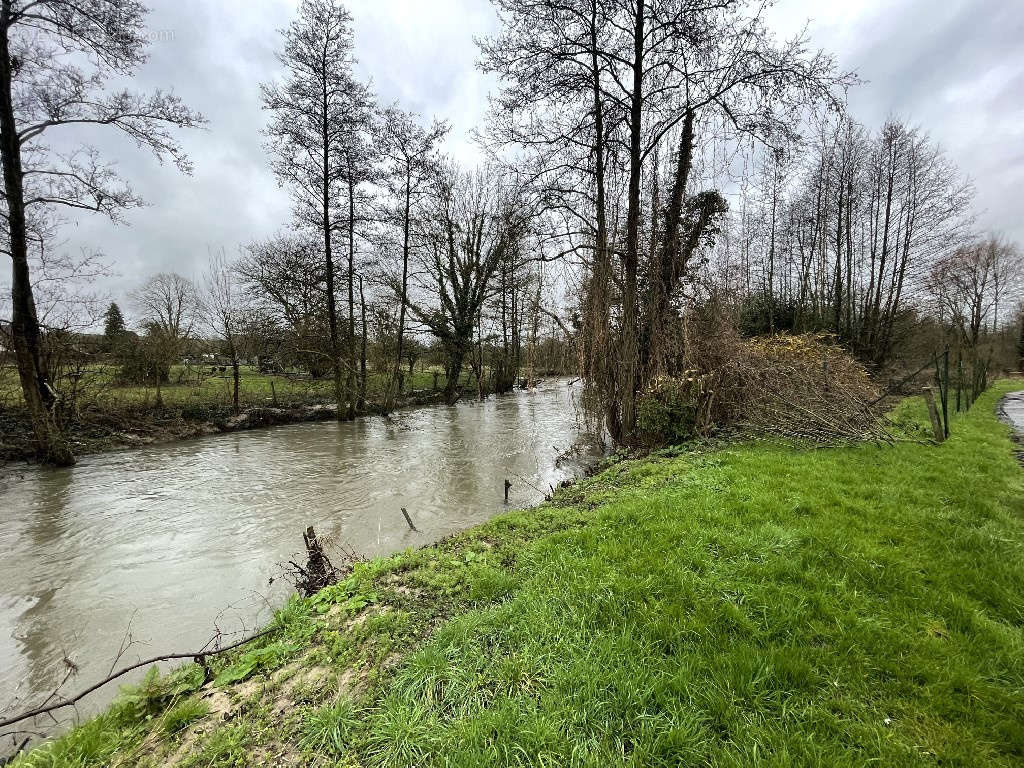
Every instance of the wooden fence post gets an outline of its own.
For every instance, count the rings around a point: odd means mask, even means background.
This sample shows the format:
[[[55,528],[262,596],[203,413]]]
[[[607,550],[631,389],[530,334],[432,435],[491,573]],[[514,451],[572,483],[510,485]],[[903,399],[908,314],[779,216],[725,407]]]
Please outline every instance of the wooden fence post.
[[[945,439],[945,435],[936,404],[934,394],[931,387],[925,387],[923,390],[926,403],[928,408],[934,434],[935,438],[938,443],[942,443]]]

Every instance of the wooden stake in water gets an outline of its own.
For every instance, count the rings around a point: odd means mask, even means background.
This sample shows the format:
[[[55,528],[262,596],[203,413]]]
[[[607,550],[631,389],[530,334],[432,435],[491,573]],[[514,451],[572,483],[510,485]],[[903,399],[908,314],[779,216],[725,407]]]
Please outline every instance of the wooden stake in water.
[[[509,502],[509,494],[512,483],[506,478],[504,482],[504,503],[507,505]]]
[[[401,510],[410,529],[415,532],[419,532],[415,526],[406,508],[402,507]]]

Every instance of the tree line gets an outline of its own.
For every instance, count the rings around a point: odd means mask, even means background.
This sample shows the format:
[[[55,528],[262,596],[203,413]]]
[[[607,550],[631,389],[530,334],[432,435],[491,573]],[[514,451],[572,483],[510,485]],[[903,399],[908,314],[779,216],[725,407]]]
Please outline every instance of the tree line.
[[[217,338],[233,367],[235,409],[239,409],[238,382],[242,358],[274,359],[315,376],[331,375],[338,418],[352,418],[365,409],[368,367],[388,376],[383,410],[390,410],[404,391],[405,364],[427,334],[442,352],[447,402],[459,399],[460,373],[469,366],[479,391],[511,389],[525,363],[535,362],[544,289],[543,268],[530,255],[536,237],[522,180],[497,163],[466,170],[440,151],[449,127],[444,121],[427,122],[395,105],[379,105],[370,86],[356,77],[351,15],[339,0],[303,0],[292,23],[281,32],[281,78],[261,86],[268,122],[264,132],[272,172],[291,199],[291,224],[267,240],[243,245],[237,258],[216,254],[202,277],[159,273],[130,296],[142,334],[120,334],[123,376],[154,382],[158,391],[191,339]],[[88,122],[120,129],[159,157],[171,157],[186,173],[191,167],[169,129],[201,126],[205,120],[170,94],[107,93],[106,78],[132,73],[144,60],[144,9],[140,4],[95,0],[72,7],[57,0],[3,3],[0,30],[17,53],[0,51],[0,58],[23,67],[0,83],[9,94],[8,116],[23,142],[2,147],[5,160],[40,158],[34,177],[5,168],[10,249],[14,263],[12,320],[7,326],[41,459],[62,465],[75,461],[58,419],[63,394],[45,343],[59,338],[39,318],[35,305],[48,269],[41,252],[53,242],[61,206],[102,212],[114,219],[143,201],[93,152],[63,158],[36,141],[41,132],[65,123]],[[124,323],[120,309],[108,308],[107,323]],[[75,81],[77,90],[64,99],[62,82]],[[36,182],[46,189],[19,203]],[[28,224],[18,224],[21,211],[37,214]],[[41,254],[30,253],[28,237],[34,237]]]
[[[480,389],[507,390],[524,371],[532,379],[542,329],[573,344],[576,368],[598,400],[611,437],[628,442],[637,432],[637,402],[660,377],[682,376],[696,364],[694,350],[715,342],[690,321],[708,311],[743,333],[827,332],[875,370],[885,370],[912,344],[933,350],[952,347],[971,378],[984,377],[996,358],[1006,361],[1012,336],[1024,352],[1024,329],[1017,334],[1022,266],[1016,245],[975,230],[972,186],[925,131],[894,118],[875,129],[858,124],[847,111],[846,94],[859,80],[802,35],[780,41],[765,24],[763,4],[746,0],[493,0],[500,31],[479,41],[481,70],[499,77],[478,142],[488,158],[479,168],[463,168],[442,152],[449,125],[383,104],[356,73],[352,19],[341,0],[303,0],[279,42],[280,77],[261,86],[270,169],[291,200],[290,224],[268,239],[243,245],[236,257],[214,256],[201,280],[160,274],[132,299],[143,317],[147,353],[163,371],[195,329],[222,342],[238,379],[239,360],[257,356],[331,378],[338,418],[352,418],[366,408],[367,369],[386,375],[385,411],[402,396],[407,351],[428,335],[443,355],[448,403],[459,398],[459,375],[468,365]],[[106,88],[109,78],[131,74],[144,60],[144,8],[134,1],[5,0],[0,9],[0,139],[5,185],[7,248],[13,259],[12,318],[7,328],[41,456],[59,464],[74,460],[55,417],[62,395],[48,366],[37,302],[62,268],[51,252],[62,208],[98,212],[115,220],[142,200],[94,150],[58,155],[42,139],[67,124],[90,123],[119,131],[187,172],[190,167],[170,129],[199,127],[205,120],[169,93],[138,94]],[[92,263],[63,261],[63,270],[88,272]],[[204,319],[184,323],[186,304]]]
[[[1021,264],[1016,246],[974,231],[973,188],[925,131],[893,118],[876,131],[857,124],[846,108],[847,90],[860,85],[855,75],[841,71],[831,55],[811,49],[806,34],[779,41],[764,24],[764,4],[742,0],[712,3],[672,0],[495,0],[502,31],[481,43],[483,69],[501,76],[502,89],[492,103],[488,139],[495,153],[511,149],[515,162],[539,187],[538,217],[552,244],[551,252],[571,265],[583,296],[576,310],[581,373],[604,404],[609,431],[626,442],[637,435],[637,401],[663,376],[686,377],[702,364],[700,352],[721,343],[709,329],[735,328],[749,335],[785,331],[830,333],[874,370],[884,371],[911,338],[933,350],[952,343],[983,372],[993,356],[978,349],[979,331],[1001,336],[1003,347],[1020,323]],[[715,313],[717,325],[690,322]]]

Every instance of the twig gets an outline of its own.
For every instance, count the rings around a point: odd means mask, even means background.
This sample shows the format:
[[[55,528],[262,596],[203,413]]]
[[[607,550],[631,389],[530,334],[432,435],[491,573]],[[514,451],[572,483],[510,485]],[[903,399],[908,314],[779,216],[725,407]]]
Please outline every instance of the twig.
[[[207,646],[217,638],[213,638],[201,650],[190,652],[165,654],[141,661],[123,668],[81,691],[70,698],[62,700],[56,703],[27,711],[0,721],[0,729],[42,714],[46,714],[73,705],[91,693],[130,672],[163,661],[189,659],[198,660],[232,650],[274,632],[278,628],[274,627],[258,633],[233,644],[218,649],[206,650]]]
[[[0,757],[0,766],[5,766],[14,760],[25,748],[31,740],[31,736],[26,736],[9,757]],[[38,735],[37,733],[32,735]]]

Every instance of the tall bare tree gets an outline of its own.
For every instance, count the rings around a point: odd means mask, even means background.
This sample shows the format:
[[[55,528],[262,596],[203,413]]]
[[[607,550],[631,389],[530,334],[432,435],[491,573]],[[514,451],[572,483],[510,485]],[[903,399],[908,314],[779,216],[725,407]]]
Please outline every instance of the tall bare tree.
[[[482,169],[470,175],[449,164],[436,179],[428,246],[417,254],[418,266],[415,283],[417,291],[406,292],[405,301],[412,318],[440,342],[446,354],[446,400],[453,404],[459,397],[458,380],[466,358],[472,352],[484,305],[495,289],[494,279],[507,252],[521,235],[524,224],[516,193],[493,169]],[[394,296],[401,297],[401,282],[393,277],[389,282]]]
[[[236,269],[223,251],[211,253],[205,276],[203,305],[205,309],[205,317],[209,330],[222,340],[232,367],[232,397],[233,411],[236,416],[240,411],[240,333],[243,322],[241,298],[237,281]]]
[[[140,205],[142,201],[93,148],[84,147],[62,155],[51,150],[45,140],[53,132],[87,124],[114,128],[160,158],[170,158],[185,173],[191,168],[170,130],[174,127],[196,127],[204,120],[172,94],[160,90],[150,95],[106,88],[111,77],[129,75],[146,60],[145,7],[136,0],[0,0],[0,158],[4,174],[5,229],[4,248],[12,258],[12,336],[23,394],[30,413],[40,458],[58,464],[72,464],[75,458],[52,417],[52,409],[58,398],[41,352],[41,335],[30,267],[29,250],[36,224],[62,208],[98,212],[117,220],[122,210]]]
[[[357,375],[366,369],[365,342],[359,347],[363,350],[361,357],[357,350],[356,313],[355,307],[358,281],[357,236],[364,239],[372,214],[372,193],[365,187],[378,180],[377,147],[371,135],[374,124],[375,103],[373,93],[367,85],[355,82],[349,93],[349,106],[341,129],[339,142],[340,176],[344,186],[346,207],[343,222],[347,247],[347,267],[346,272],[348,319],[346,336],[347,340],[346,387],[348,395],[347,418],[351,419],[365,407],[363,392],[365,385],[365,374]],[[361,313],[365,311],[362,294],[360,290]]]
[[[331,360],[338,418],[344,418],[355,407],[351,373],[347,391],[343,379],[342,343],[337,310],[334,234],[347,222],[354,227],[354,215],[341,206],[347,195],[350,209],[354,204],[349,194],[354,158],[352,114],[360,111],[366,88],[353,76],[353,40],[351,15],[338,0],[302,0],[295,20],[283,32],[283,47],[278,57],[285,70],[283,82],[263,85],[263,106],[273,114],[266,130],[269,148],[275,156],[271,166],[280,183],[290,191],[297,223],[318,233],[323,245],[324,270]],[[355,318],[350,302],[348,366],[351,370]],[[353,292],[352,268],[348,269],[350,299]]]
[[[428,129],[418,123],[417,116],[393,106],[383,110],[378,130],[379,148],[385,163],[382,181],[390,199],[389,220],[400,233],[401,277],[397,327],[396,331],[394,371],[387,395],[385,407],[389,409],[394,398],[401,393],[403,388],[404,348],[406,321],[406,299],[408,295],[410,257],[412,249],[413,221],[418,205],[429,188],[429,183],[437,168],[437,147],[449,130],[449,124],[435,120]]]

